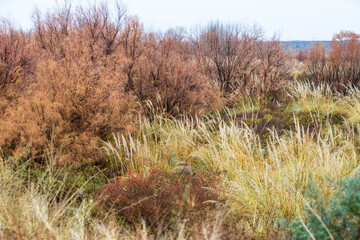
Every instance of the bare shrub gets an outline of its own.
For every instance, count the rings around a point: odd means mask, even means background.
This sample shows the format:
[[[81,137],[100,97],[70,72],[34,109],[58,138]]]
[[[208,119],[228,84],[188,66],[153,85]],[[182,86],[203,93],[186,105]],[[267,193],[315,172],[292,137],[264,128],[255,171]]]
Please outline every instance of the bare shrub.
[[[48,11],[44,17],[40,11],[41,10],[36,9],[33,16],[34,22],[34,36],[37,47],[43,49],[47,54],[51,56],[56,60],[65,57],[67,47],[70,42],[70,38],[69,35],[74,22],[73,14],[71,10],[72,6],[65,1],[65,5],[64,6],[52,11]]]
[[[197,59],[205,69],[207,74],[210,79],[216,79],[217,83],[223,92],[228,93],[239,87],[246,88],[250,83],[252,74],[255,70],[256,54],[256,46],[255,44],[262,36],[261,30],[256,27],[248,30],[236,25],[223,25],[216,22],[201,30],[195,37],[194,42]]]
[[[118,2],[117,1],[114,8],[110,8],[110,6],[104,2],[99,4],[95,4],[86,9],[81,7],[77,12],[76,17],[76,23],[78,31],[87,39],[87,47],[91,53],[91,60],[95,61],[99,56],[103,55],[108,56],[116,52],[121,45],[121,40],[120,36],[124,29],[124,25],[127,20],[126,11],[125,7]]]
[[[215,79],[215,83],[219,86],[229,105],[236,102],[241,98],[248,97],[249,95],[257,97],[261,101],[268,97],[269,92],[274,93],[283,86],[285,81],[290,79],[288,68],[288,63],[289,57],[279,40],[275,38],[269,40],[265,40],[261,29],[255,26],[251,28],[242,27],[235,25],[223,25],[218,23],[214,23],[205,28],[201,29],[194,37],[193,41],[194,51],[200,65],[206,74],[208,79]]]
[[[258,53],[258,59],[255,72],[257,80],[253,84],[256,91],[256,95],[260,100],[264,100],[268,97],[279,97],[276,95],[280,95],[281,88],[285,85],[285,83],[291,79],[290,74],[290,66],[291,62],[290,55],[285,51],[284,47],[279,40],[274,37],[274,38],[268,41],[259,41],[257,49]],[[272,96],[269,94],[272,93]]]
[[[175,116],[186,112],[187,114],[204,113],[204,110],[214,108],[218,101],[217,88],[212,86],[207,80],[201,69],[198,68],[196,62],[190,54],[190,43],[176,36],[169,34],[162,36],[154,34],[147,34],[145,41],[145,47],[140,57],[133,53],[130,58],[130,63],[137,62],[136,72],[132,71],[128,72],[128,77],[127,90],[135,94],[135,95],[142,104],[147,101],[151,101],[154,107],[162,110],[169,115]],[[134,41],[133,44],[133,49],[135,49]]]
[[[87,8],[75,8],[66,1],[63,6],[43,14],[37,10],[34,15],[34,30],[29,37],[17,31],[20,41],[30,40],[31,51],[28,56],[36,58],[36,63],[33,68],[33,76],[23,90],[20,97],[12,104],[6,104],[0,126],[0,144],[5,155],[17,155],[24,152],[40,161],[44,159],[46,153],[51,148],[61,153],[60,162],[77,164],[91,158],[97,158],[95,153],[100,139],[106,139],[111,132],[125,130],[127,117],[130,109],[136,100],[143,104],[151,100],[155,108],[174,116],[180,113],[197,114],[214,107],[218,100],[216,88],[208,83],[191,54],[190,41],[185,41],[174,34],[169,34],[162,36],[155,34],[146,34],[142,26],[135,17],[127,17],[125,8],[119,3],[113,9],[105,3],[95,4]],[[22,44],[18,50],[14,49],[14,71],[18,70],[17,66],[25,67],[27,62],[22,60]],[[16,80],[15,73],[11,76],[7,73],[9,83]],[[12,32],[4,32],[1,36],[10,39]]]
[[[145,48],[145,34],[143,25],[139,23],[139,21],[135,18],[130,18],[126,24],[124,31],[122,35],[122,44],[125,62],[123,70],[127,77],[125,88],[125,92],[132,92],[141,102],[144,98],[139,94],[139,90],[135,89],[134,81],[138,82],[140,67],[141,69],[140,63],[140,59],[143,55]]]

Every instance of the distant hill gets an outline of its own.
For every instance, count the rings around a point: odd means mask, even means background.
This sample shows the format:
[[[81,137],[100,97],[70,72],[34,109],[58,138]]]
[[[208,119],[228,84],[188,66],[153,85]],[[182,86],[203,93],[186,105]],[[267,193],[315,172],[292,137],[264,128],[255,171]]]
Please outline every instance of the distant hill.
[[[315,46],[317,42],[318,43],[324,43],[327,50],[330,50],[330,41],[300,41],[294,40],[296,41],[282,41],[282,42],[286,47],[288,49],[292,49],[296,51],[304,50],[309,49]]]

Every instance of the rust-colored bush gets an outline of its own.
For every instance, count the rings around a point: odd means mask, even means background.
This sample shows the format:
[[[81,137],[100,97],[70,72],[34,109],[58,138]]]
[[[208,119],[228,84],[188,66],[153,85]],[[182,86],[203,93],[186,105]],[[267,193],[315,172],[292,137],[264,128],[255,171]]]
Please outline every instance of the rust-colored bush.
[[[308,68],[309,72],[312,77],[313,81],[319,82],[323,81],[326,77],[326,60],[327,62],[326,55],[326,49],[324,44],[322,43],[316,43],[315,47],[310,50],[308,56]]]
[[[119,22],[118,17],[112,22],[106,7],[102,5],[92,8],[88,11],[90,20],[86,23],[83,8],[76,14],[71,12],[70,6],[66,6],[54,12],[48,13],[43,19],[38,12],[35,22],[36,29],[34,50],[38,57],[33,80],[29,86],[16,103],[8,106],[1,124],[0,144],[7,155],[17,155],[27,147],[31,149],[27,152],[33,157],[43,159],[46,152],[51,148],[62,152],[60,162],[75,164],[90,158],[95,158],[99,140],[108,137],[112,131],[119,131],[124,125],[124,117],[132,99],[125,99],[124,90],[124,79],[121,67],[122,57],[116,46],[119,36],[114,27]],[[101,28],[91,28],[97,21],[101,22]],[[93,37],[91,29],[99,32],[99,37]],[[109,43],[109,38],[113,38],[114,45]],[[100,15],[99,19],[92,18],[93,15]]]
[[[347,31],[341,31],[339,34],[335,34],[330,44],[332,49],[329,52],[329,80],[333,81],[336,88],[342,91],[344,90],[343,85],[347,83],[356,86],[359,84],[360,78],[360,35],[353,32]]]
[[[20,80],[24,80],[26,74],[30,74],[32,62],[32,57],[30,53],[30,36],[21,30],[16,30],[9,21],[3,20],[0,23],[0,90],[0,97],[8,98],[12,95],[8,92],[10,85],[13,85]],[[18,84],[16,88],[21,88],[23,84]]]
[[[317,44],[309,53],[308,64],[309,74],[308,78],[317,82],[325,82],[333,86],[334,89],[346,93],[346,85],[358,86],[360,79],[360,35],[353,32],[345,31],[341,31],[339,34],[335,34],[330,44],[331,48],[327,54],[324,44]]]

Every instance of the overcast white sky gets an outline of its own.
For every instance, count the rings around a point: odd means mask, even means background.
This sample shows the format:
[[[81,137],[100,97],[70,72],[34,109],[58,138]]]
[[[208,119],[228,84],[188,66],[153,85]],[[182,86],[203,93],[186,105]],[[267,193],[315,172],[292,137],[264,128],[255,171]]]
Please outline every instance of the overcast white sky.
[[[199,24],[204,25],[212,21],[219,21],[225,23],[234,23],[257,24],[263,28],[265,32],[269,35],[276,33],[281,36],[281,40],[330,40],[333,34],[342,30],[349,30],[360,33],[360,0],[122,0],[127,6],[130,14],[138,16],[141,21],[145,26],[154,30],[166,30],[170,28],[179,26],[189,28]],[[41,11],[56,5],[56,0],[0,0],[0,16],[14,20],[16,24],[24,28],[30,28],[32,25],[31,15],[36,5]],[[87,4],[90,0],[72,0],[76,4],[80,2]]]

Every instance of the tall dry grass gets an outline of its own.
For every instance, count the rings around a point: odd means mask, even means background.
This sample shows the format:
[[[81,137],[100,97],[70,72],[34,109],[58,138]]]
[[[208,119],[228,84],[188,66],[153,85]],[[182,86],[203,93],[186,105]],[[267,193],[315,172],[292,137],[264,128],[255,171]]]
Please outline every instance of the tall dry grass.
[[[65,172],[49,169],[42,172],[40,177],[34,180],[31,180],[25,176],[26,171],[21,170],[24,166],[20,165],[18,169],[11,168],[9,164],[4,170],[0,178],[0,239],[102,239],[190,239],[221,239],[225,232],[222,232],[226,211],[220,210],[207,217],[202,223],[192,226],[194,231],[190,232],[185,227],[186,219],[176,219],[177,225],[171,230],[160,230],[155,234],[144,222],[140,222],[135,226],[131,227],[115,218],[115,216],[107,213],[99,214],[97,206],[93,199],[83,197],[84,188],[87,182],[79,187],[75,187],[76,178],[73,183],[69,178],[69,172]],[[73,184],[70,190],[67,184]]]
[[[325,196],[324,206],[336,190],[335,183],[358,171],[359,156],[360,91],[356,85],[359,80],[359,58],[351,53],[359,53],[358,35],[344,32],[335,36],[329,60],[320,45],[310,54],[309,73],[316,81],[290,82],[291,57],[276,38],[266,41],[260,28],[243,29],[238,26],[212,24],[190,37],[183,32],[171,31],[164,34],[147,31],[136,17],[129,16],[120,2],[113,7],[104,3],[95,3],[87,8],[76,8],[66,1],[63,6],[44,13],[34,12],[34,28],[28,33],[15,29],[7,21],[0,24],[0,151],[0,238],[21,239],[150,239],[158,238],[173,239],[195,238],[216,239],[233,236],[229,229],[234,225],[244,227],[246,233],[263,236],[274,228],[280,220],[292,220],[302,212],[309,184],[314,184]],[[228,207],[186,230],[186,219],[176,219],[176,229],[160,229],[155,236],[143,222],[129,227],[110,214],[99,212],[92,197],[83,195],[86,183],[80,187],[58,165],[71,165],[86,168],[87,164],[97,164],[113,176],[126,177],[127,172],[139,172],[154,165],[148,163],[157,163],[167,171],[205,172],[219,176],[222,183],[220,194],[228,200]],[[263,129],[268,132],[266,140],[252,128],[261,120],[255,111],[264,109],[262,102],[282,96],[284,85],[289,96],[285,110],[294,114],[293,122],[286,132],[279,132],[275,129]],[[312,131],[294,115],[307,111],[317,128]],[[219,112],[209,112],[225,104],[233,107]],[[341,124],[332,124],[333,117],[341,118]],[[251,104],[252,100],[258,101],[260,106]],[[240,117],[250,113],[250,119]],[[327,84],[317,81],[323,77]],[[239,236],[246,238],[243,232],[238,232]],[[351,83],[345,86],[346,77]]]
[[[302,125],[296,120],[293,129],[280,137],[275,129],[269,129],[270,136],[265,146],[261,144],[260,137],[249,127],[245,123],[236,121],[236,114],[227,111],[227,121],[219,114],[209,118],[197,118],[169,119],[158,115],[152,123],[145,119],[140,122],[140,131],[138,135],[114,135],[114,141],[106,142],[104,148],[114,164],[120,169],[126,170],[130,169],[136,171],[144,167],[144,160],[159,164],[175,170],[179,166],[191,166],[194,171],[207,171],[220,175],[224,183],[224,194],[228,197],[234,212],[247,222],[249,228],[256,232],[264,232],[276,223],[277,219],[293,219],[302,209],[304,202],[303,194],[310,183],[315,183],[325,196],[330,196],[336,191],[327,179],[332,179],[336,182],[351,174],[357,169],[359,162],[357,150],[358,146],[358,126],[351,124],[347,119],[342,126],[330,125],[330,111],[320,113],[329,115],[325,123],[316,115],[312,116],[319,125],[317,132],[309,132],[307,126]],[[326,85],[321,89],[314,89],[311,85],[298,83],[293,91],[294,98],[310,101],[318,99],[333,98],[326,91]],[[320,101],[313,104],[321,104]]]

